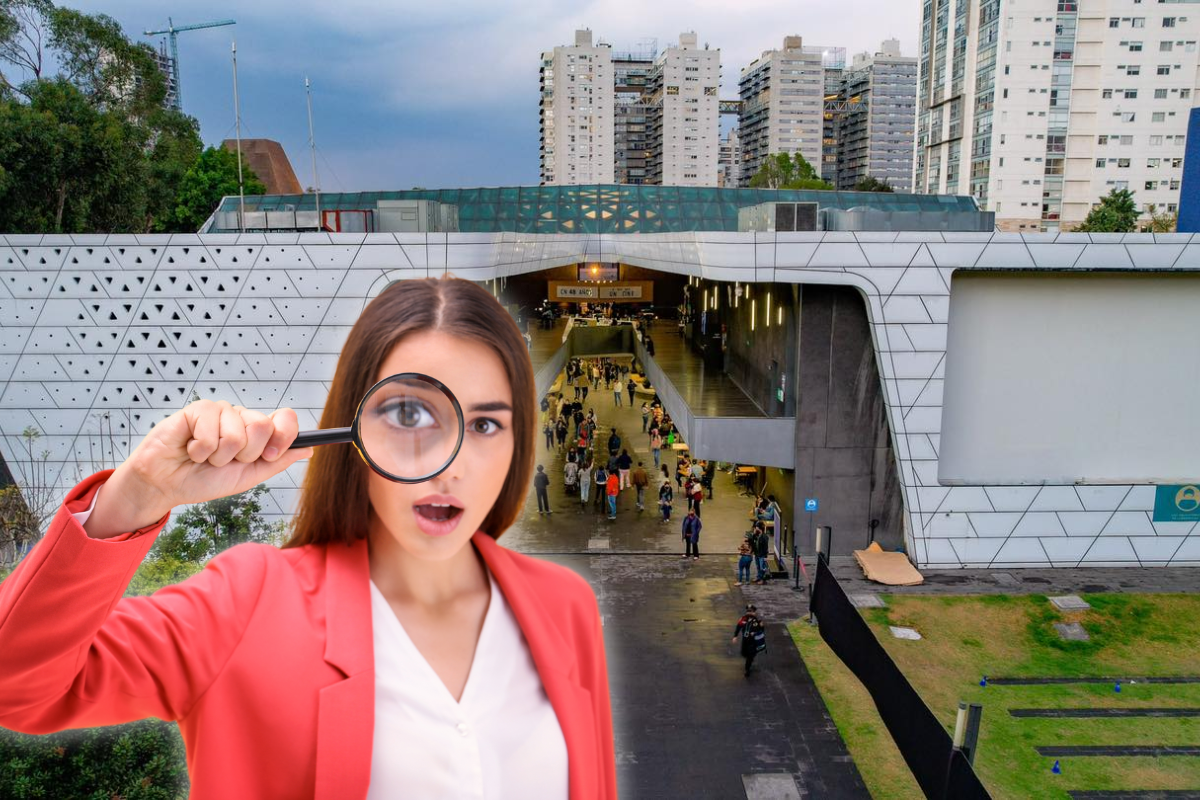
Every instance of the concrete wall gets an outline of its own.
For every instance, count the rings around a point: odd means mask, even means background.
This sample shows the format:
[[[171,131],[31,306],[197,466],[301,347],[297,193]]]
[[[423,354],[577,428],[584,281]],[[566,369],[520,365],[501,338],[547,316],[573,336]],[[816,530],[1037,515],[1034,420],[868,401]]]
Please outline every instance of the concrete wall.
[[[792,516],[803,548],[812,549],[811,524],[833,527],[833,554],[845,555],[870,543],[870,520],[879,519],[874,538],[887,550],[903,545],[902,496],[891,445],[886,411],[865,304],[859,292],[852,287],[801,285],[800,337],[797,367],[799,376],[799,410],[796,428],[796,475]],[[818,499],[818,510],[810,521],[803,508],[806,497]]]

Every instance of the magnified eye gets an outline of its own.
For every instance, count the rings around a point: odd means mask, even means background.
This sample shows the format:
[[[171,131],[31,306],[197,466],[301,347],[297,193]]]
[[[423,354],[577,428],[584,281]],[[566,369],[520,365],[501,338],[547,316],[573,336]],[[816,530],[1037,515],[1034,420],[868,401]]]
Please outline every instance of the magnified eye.
[[[434,416],[425,404],[417,400],[409,399],[397,399],[389,402],[377,408],[376,414],[383,417],[389,423],[405,428],[421,428],[430,427],[436,424]]]

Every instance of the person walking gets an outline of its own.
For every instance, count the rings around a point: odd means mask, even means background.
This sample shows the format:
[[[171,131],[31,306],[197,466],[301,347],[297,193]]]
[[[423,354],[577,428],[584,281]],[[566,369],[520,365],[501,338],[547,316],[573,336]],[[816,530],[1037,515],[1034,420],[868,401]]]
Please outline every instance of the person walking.
[[[556,435],[558,446],[560,450],[564,448],[569,428],[565,416],[560,416],[556,426]]]
[[[636,503],[638,510],[644,510],[644,504],[645,490],[649,483],[648,476],[643,466],[643,461],[638,461],[637,467],[632,474],[631,481],[636,490],[637,503]]]
[[[690,553],[694,561],[699,559],[699,555],[698,548],[698,544],[702,523],[699,517],[695,515],[694,509],[689,511],[682,524],[682,534],[685,544],[685,552],[682,557],[686,559]]]
[[[609,475],[608,471],[602,462],[598,462],[595,473],[594,479],[595,489],[595,511],[598,512],[602,510],[605,502],[607,487],[607,483]]]
[[[764,525],[760,522],[755,522],[755,538],[753,544],[755,557],[757,568],[757,578],[755,582],[758,584],[765,584],[767,580],[767,560],[769,549],[769,537],[766,535]]]
[[[568,495],[572,494],[577,486],[579,470],[579,466],[575,458],[574,450],[572,449],[570,453],[568,462],[564,465],[564,486]]]
[[[549,476],[544,471],[543,465],[539,464],[534,479],[534,486],[538,504],[539,514],[548,514],[552,513],[548,499],[547,488],[550,482]]]
[[[616,520],[616,509],[617,497],[620,491],[620,487],[618,475],[613,472],[609,472],[607,482],[607,495],[609,510],[609,514],[608,518],[611,520]]]
[[[555,428],[549,420],[548,418],[544,425],[543,432],[546,438],[546,448],[549,450],[553,449],[555,434]]]
[[[751,535],[747,534],[743,539],[738,550],[739,556],[737,581],[734,586],[741,586],[750,583],[750,568],[753,561],[753,549],[749,540]]]
[[[621,454],[617,459],[617,465],[620,481],[620,489],[624,489],[630,487],[629,477],[632,464],[632,458],[626,449],[622,449]]]
[[[627,374],[625,377],[626,387],[630,407],[632,407],[635,399],[636,383]],[[644,412],[643,414],[643,433],[646,428],[646,417]],[[625,369],[628,373],[628,368]]]
[[[582,513],[586,508],[589,498],[590,489],[592,480],[592,472],[593,466],[590,458],[583,467],[579,471],[580,501],[580,512]]]
[[[659,505],[662,516],[660,523],[669,523],[673,499],[673,491],[669,479],[664,479],[659,491]]]
[[[643,402],[640,409],[642,417],[642,431],[647,433],[648,421],[649,423],[650,410],[647,403]],[[631,405],[633,399],[631,394]]]
[[[660,465],[663,476],[663,480],[670,484],[669,467],[664,463]]]
[[[703,487],[699,479],[694,478],[691,480],[692,488],[692,507],[697,516],[700,517],[700,511],[704,493]]]
[[[594,362],[592,368],[593,389],[598,390],[601,373],[598,361]]]
[[[608,442],[608,447],[610,455],[615,455],[620,448],[621,442],[621,437],[617,434],[617,430],[615,427],[611,429],[611,433]]]
[[[622,404],[621,398],[622,400],[623,385],[621,379],[618,377],[613,384],[614,402],[615,406],[620,407]]]
[[[654,462],[656,469],[660,466],[661,449],[663,444],[662,437],[657,427],[651,429],[650,444]]]
[[[744,676],[748,677],[752,667],[752,663],[757,654],[766,649],[765,628],[761,619],[758,615],[756,605],[750,604],[746,606],[746,612],[739,620],[735,628],[733,643],[741,639],[740,653],[745,660]]]

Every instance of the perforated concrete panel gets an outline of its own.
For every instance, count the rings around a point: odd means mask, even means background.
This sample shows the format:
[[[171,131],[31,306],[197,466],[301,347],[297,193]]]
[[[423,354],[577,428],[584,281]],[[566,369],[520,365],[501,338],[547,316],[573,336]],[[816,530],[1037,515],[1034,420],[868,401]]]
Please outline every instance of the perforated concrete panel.
[[[85,475],[123,461],[154,423],[186,405],[193,393],[267,412],[284,405],[296,408],[302,429],[315,429],[343,341],[364,305],[392,281],[450,271],[463,278],[485,280],[602,258],[674,273],[727,281],[853,284],[865,296],[905,502],[905,535],[910,555],[919,566],[997,567],[1200,563],[1200,533],[1195,522],[1152,522],[1154,488],[1143,485],[940,486],[938,471],[951,273],[958,269],[1200,270],[1200,241],[1190,234],[817,233],[702,233],[621,235],[447,234],[285,234],[134,236],[0,236],[0,445],[10,469],[24,482],[33,478],[21,432],[32,425],[41,431],[34,457],[47,450],[47,475],[59,497]],[[291,515],[302,465],[271,480],[269,515]],[[1188,323],[1200,342],[1200,314]]]

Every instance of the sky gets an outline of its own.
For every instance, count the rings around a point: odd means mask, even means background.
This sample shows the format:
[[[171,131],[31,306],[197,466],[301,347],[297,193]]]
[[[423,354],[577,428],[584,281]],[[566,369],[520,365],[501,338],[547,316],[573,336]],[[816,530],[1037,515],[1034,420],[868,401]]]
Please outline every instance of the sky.
[[[242,136],[281,141],[302,186],[314,185],[304,86],[305,75],[311,80],[318,174],[322,191],[356,191],[538,184],[538,117],[540,53],[573,42],[576,28],[591,28],[594,40],[610,42],[616,50],[636,49],[643,39],[656,38],[659,51],[677,42],[680,32],[695,30],[699,42],[721,50],[723,99],[736,99],[739,71],[766,50],[780,47],[785,34],[801,35],[805,44],[847,48],[847,60],[858,51],[876,51],[883,39],[898,38],[904,55],[917,55],[921,4],[916,0],[601,0],[570,3],[553,0],[457,0],[384,2],[380,0],[256,0],[250,3],[221,0],[58,0],[58,4],[114,17],[132,40],[156,43],[166,37],[144,37],[142,31],[166,28],[168,13],[176,26],[233,18],[237,25],[182,33],[178,35],[183,109],[198,119],[206,145],[235,136],[231,44],[236,37]],[[735,119],[725,116],[722,133]]]

